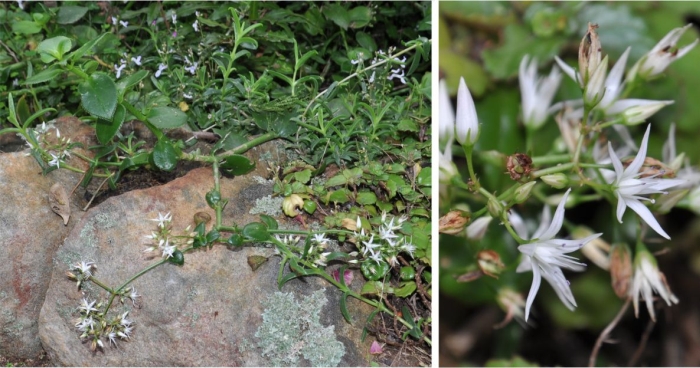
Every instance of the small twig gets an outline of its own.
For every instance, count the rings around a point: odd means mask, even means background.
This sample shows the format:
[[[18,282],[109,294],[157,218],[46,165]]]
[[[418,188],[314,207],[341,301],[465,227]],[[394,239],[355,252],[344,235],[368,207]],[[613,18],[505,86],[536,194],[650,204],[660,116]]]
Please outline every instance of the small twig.
[[[6,45],[1,39],[0,41],[0,45],[1,45],[7,50],[8,54],[12,57],[15,62],[15,63],[19,63],[20,61],[17,57],[16,55],[11,48]]]
[[[637,349],[633,355],[630,359],[627,365],[629,367],[636,366],[637,362],[641,356],[645,348],[651,333],[655,325],[655,321],[650,319],[643,334]]]
[[[598,353],[604,341],[610,333],[616,326],[626,311],[629,307],[631,300],[629,297],[618,313],[615,317],[610,323],[601,333],[595,344],[593,350],[589,359],[589,367],[594,367]]]
[[[87,210],[93,201],[96,197],[99,192],[99,191],[106,182],[106,181],[112,177],[112,175],[106,177],[98,187],[97,189],[90,200],[87,204],[83,209],[83,211],[87,211]]]

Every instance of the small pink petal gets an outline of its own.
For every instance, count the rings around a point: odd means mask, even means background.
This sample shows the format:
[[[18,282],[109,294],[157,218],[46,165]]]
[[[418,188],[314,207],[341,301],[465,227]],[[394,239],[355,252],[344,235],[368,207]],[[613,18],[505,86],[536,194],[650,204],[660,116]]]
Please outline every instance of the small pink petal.
[[[372,342],[370,349],[370,354],[380,354],[382,353],[383,345],[379,343],[376,340]]]
[[[332,271],[331,274],[332,276],[336,282],[339,282],[339,270],[335,269],[337,270]]]
[[[344,280],[346,285],[350,285],[352,282],[353,281],[354,275],[353,271],[349,270],[346,270],[344,273]]]

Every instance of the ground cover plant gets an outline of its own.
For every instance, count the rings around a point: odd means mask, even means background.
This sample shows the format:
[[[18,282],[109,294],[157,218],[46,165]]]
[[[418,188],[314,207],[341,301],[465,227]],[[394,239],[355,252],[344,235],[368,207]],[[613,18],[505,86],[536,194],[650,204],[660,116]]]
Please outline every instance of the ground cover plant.
[[[148,303],[148,295],[139,295],[133,282],[155,267],[187,266],[187,253],[198,248],[219,246],[234,247],[273,244],[280,258],[278,287],[297,277],[322,277],[343,294],[339,307],[350,323],[363,323],[376,342],[371,353],[380,353],[384,345],[408,343],[429,353],[431,341],[430,150],[430,66],[430,3],[261,3],[172,2],[84,3],[17,2],[0,4],[0,137],[31,154],[44,175],[56,169],[82,173],[81,188],[90,188],[91,199],[119,189],[121,183],[136,173],[170,173],[200,164],[212,168],[212,187],[205,199],[216,215],[212,220],[195,214],[159,213],[144,248],[161,259],[127,280],[101,280],[94,272],[100,261],[83,259],[68,270],[67,288],[92,283],[105,291],[103,299],[86,298],[75,310],[75,332],[93,350],[108,354],[111,346],[138,340],[138,312],[117,314],[111,308],[118,303]],[[299,229],[282,229],[274,217],[261,214],[259,223],[237,224],[221,215],[228,201],[220,189],[220,178],[248,174],[257,165],[268,165],[284,215],[298,219]],[[87,147],[69,140],[53,123],[57,117],[71,115],[90,125],[99,144]],[[280,142],[288,158],[254,162],[243,153],[271,139]],[[376,308],[369,321],[350,321],[345,301],[350,296]],[[78,189],[52,193],[55,212],[65,216],[64,202]],[[352,290],[345,280],[355,268],[366,280],[361,290]],[[170,225],[174,216],[195,216],[191,228],[175,229]],[[71,164],[75,158],[85,162],[87,169]],[[321,365],[337,364],[336,360],[319,360]]]
[[[696,341],[688,335],[688,321],[696,320],[697,251],[698,175],[698,87],[698,7],[680,3],[440,3],[440,87],[440,277],[441,365],[534,366],[697,365]]]

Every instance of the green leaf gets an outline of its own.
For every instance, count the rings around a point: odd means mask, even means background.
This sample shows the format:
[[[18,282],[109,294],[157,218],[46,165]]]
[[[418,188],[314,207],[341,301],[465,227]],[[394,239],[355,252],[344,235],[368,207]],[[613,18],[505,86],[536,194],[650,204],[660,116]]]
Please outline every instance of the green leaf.
[[[275,230],[279,227],[278,223],[273,217],[266,215],[262,214],[264,215],[260,215],[261,221],[266,225],[268,229]]]
[[[57,16],[57,24],[71,24],[76,22],[79,20],[87,13],[88,9],[87,7],[74,6],[68,5],[64,5],[60,7]]]
[[[267,227],[262,223],[254,222],[246,225],[242,230],[242,234],[245,238],[256,241],[264,241],[269,240],[270,236],[267,230]]]
[[[344,292],[340,299],[340,305],[341,313],[348,323],[352,323],[352,319],[347,308],[347,302],[346,300],[348,296],[348,292]],[[340,278],[344,278],[343,275],[342,270],[340,274]]]
[[[484,366],[487,367],[539,367],[538,363],[533,363],[526,360],[519,356],[515,356],[510,359],[491,359],[486,362]]]
[[[327,4],[323,9],[323,13],[326,17],[344,30],[347,30],[351,22],[350,17],[346,9],[342,6],[338,4]]]
[[[379,281],[368,281],[362,286],[360,293],[363,295],[375,295],[392,294],[394,290],[390,286]]]
[[[331,192],[328,198],[329,201],[342,204],[348,202],[349,200],[349,191],[345,188]]]
[[[173,253],[172,257],[170,257],[167,259],[170,263],[178,265],[183,265],[184,263],[184,254],[179,250],[175,250]]]
[[[212,229],[206,236],[206,241],[208,244],[212,244],[212,243],[220,238],[220,234],[216,229]]]
[[[154,107],[147,115],[149,121],[158,128],[163,129],[177,128],[187,123],[187,115],[178,108],[170,107],[164,107]]]
[[[409,296],[415,292],[417,287],[415,281],[409,281],[401,284],[399,288],[395,288],[394,290],[394,294],[399,297],[405,298]]]
[[[310,169],[306,169],[298,172],[295,172],[294,175],[295,180],[299,182],[304,184],[308,183],[311,177],[311,171]]]
[[[352,9],[348,12],[348,17],[350,22],[349,25],[352,28],[360,28],[364,27],[368,25],[372,18],[372,12],[370,8],[365,6],[359,6]]]
[[[432,171],[430,167],[426,167],[428,168],[423,168],[418,175],[416,179],[416,183],[420,186],[424,186],[423,187],[427,186],[431,186],[431,177]]]
[[[373,38],[373,37],[366,33],[361,31],[357,32],[355,37],[360,46],[372,52],[378,51],[377,50],[377,45]]]
[[[230,175],[243,175],[250,172],[255,169],[255,164],[245,156],[233,154],[234,155],[227,156],[221,164],[220,167],[223,172]]]
[[[26,79],[24,83],[29,85],[34,84],[40,83],[52,80],[64,72],[62,69],[56,65],[53,65],[47,69],[40,72]]]
[[[303,205],[302,207],[304,211],[312,215],[313,215],[317,208],[317,203],[311,200],[305,200]]]
[[[160,169],[166,171],[172,171],[176,167],[178,159],[178,154],[176,149],[171,141],[164,137],[160,139],[155,145],[152,152],[152,160],[154,165]]]
[[[120,128],[123,123],[125,119],[126,113],[126,109],[119,103],[111,121],[100,119],[99,118],[95,126],[96,135],[100,143],[105,144],[109,143]]]
[[[412,315],[411,315],[410,311],[406,305],[403,305],[401,310],[404,321],[405,319],[412,327],[407,333],[413,337],[417,339],[419,339],[422,333],[421,332],[418,326],[415,322]]]
[[[119,80],[116,84],[119,95],[123,96],[126,91],[130,88],[138,84],[142,80],[148,76],[149,72],[146,70],[140,70],[133,74],[127,76]]]
[[[368,191],[360,191],[362,192],[358,192],[357,197],[356,199],[357,203],[364,205],[368,205],[376,203],[377,199],[375,193]]]
[[[397,126],[397,130],[401,131],[418,132],[418,126],[416,122],[410,119],[402,119]]]
[[[107,120],[111,120],[115,112],[117,104],[117,91],[116,86],[112,78],[103,73],[94,73],[85,81],[79,85],[78,90],[80,92],[82,105],[85,110],[93,116]]]
[[[529,29],[522,25],[514,24],[510,24],[505,27],[504,36],[504,42],[498,47],[494,49],[487,49],[482,54],[485,68],[496,78],[508,78],[517,75],[522,58],[527,54],[539,60],[550,60],[557,55],[566,42],[566,37],[540,38],[534,37],[531,33]]]
[[[42,41],[37,47],[36,51],[40,54],[41,60],[45,63],[49,63],[55,60],[62,60],[64,55],[69,52],[72,47],[72,41],[68,38],[64,36],[58,36]]]
[[[98,37],[91,39],[78,49],[68,55],[68,58],[72,60],[76,60],[87,54],[92,51],[92,48],[97,45],[101,40],[110,33],[104,33]],[[87,28],[90,30],[95,31],[91,28]],[[80,41],[80,38],[77,40]],[[74,27],[74,29],[78,27]]]
[[[23,126],[27,126],[27,121],[30,115],[31,115],[29,107],[27,101],[27,95],[23,95],[18,101],[16,107],[16,117],[19,123],[23,125]]]
[[[278,289],[279,287],[280,291],[284,284],[293,279],[294,279],[301,276],[295,273],[288,273],[280,278],[278,281]]]
[[[32,21],[22,20],[23,21],[12,22],[12,31],[15,33],[27,35],[35,34],[41,32],[42,29],[40,25]]]
[[[325,182],[325,187],[328,188],[347,184],[347,178],[341,173],[339,173],[334,176]]]
[[[240,234],[236,233],[235,233],[230,236],[231,237],[227,240],[227,244],[237,247],[242,245],[243,243],[243,238]]]

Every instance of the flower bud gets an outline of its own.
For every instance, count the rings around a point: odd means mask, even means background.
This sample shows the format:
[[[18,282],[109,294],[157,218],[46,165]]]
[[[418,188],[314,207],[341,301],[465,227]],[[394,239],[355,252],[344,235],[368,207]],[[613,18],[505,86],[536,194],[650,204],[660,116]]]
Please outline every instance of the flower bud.
[[[474,103],[472,97],[466,84],[464,78],[460,78],[457,96],[457,107],[455,119],[456,139],[461,145],[472,146],[476,141],[479,134],[479,125]]]
[[[587,81],[584,90],[584,103],[587,107],[592,108],[596,106],[603,98],[606,90],[605,83],[607,72],[608,56],[606,56]]]
[[[477,257],[477,261],[480,269],[484,274],[492,277],[497,279],[499,274],[505,269],[505,265],[502,262],[499,254],[492,250],[483,250],[478,253]]]
[[[581,252],[590,260],[602,269],[609,270],[610,266],[610,261],[608,254],[611,248],[610,244],[606,242],[603,238],[599,237],[592,240],[583,245]],[[592,230],[584,226],[577,226],[571,233],[572,239],[584,239],[594,234]]]
[[[654,206],[656,210],[654,211],[660,214],[665,214],[669,212],[676,204],[688,194],[689,189],[682,189],[678,190],[670,191],[667,195],[663,195],[658,198],[655,202]]]
[[[526,201],[530,196],[532,189],[536,183],[536,181],[531,181],[519,187],[515,190],[515,197],[514,199],[515,203],[522,203]]]
[[[611,249],[610,256],[610,266],[611,282],[613,289],[618,297],[624,300],[628,297],[629,293],[630,283],[632,275],[632,263],[630,250],[626,243],[614,243]]]
[[[500,288],[496,297],[496,301],[498,304],[506,313],[505,319],[494,327],[496,329],[501,328],[508,324],[514,317],[524,321],[524,309],[526,304],[525,300],[521,294],[507,287]]]
[[[466,230],[467,238],[473,240],[481,240],[484,236],[489,225],[493,217],[489,216],[484,216],[475,220],[468,226]]]
[[[557,189],[561,189],[567,187],[569,184],[569,180],[568,176],[562,173],[556,173],[554,174],[545,175],[539,178],[545,183]]]
[[[467,213],[460,211],[451,211],[439,218],[439,232],[442,233],[453,235],[457,234],[463,231],[466,225],[469,220],[469,216]]]
[[[517,153],[507,157],[506,162],[506,168],[512,180],[516,180],[517,181],[524,177],[529,176],[532,170],[532,162],[531,158],[527,155],[522,153]]]
[[[282,205],[283,211],[287,216],[294,217],[300,214],[300,211],[297,210],[302,207],[304,203],[303,199],[297,194],[292,194],[284,199]]]
[[[598,36],[595,30],[599,25],[588,23],[588,29],[580,44],[579,51],[579,72],[582,80],[578,82],[582,88],[585,88],[595,71],[599,69],[602,57],[602,47]]]
[[[673,100],[662,101],[638,99],[627,99],[617,103],[605,112],[611,116],[620,113],[625,125],[636,125],[641,123],[665,106],[675,103]]]
[[[504,211],[504,208],[502,203],[493,197],[490,197],[487,206],[488,210],[492,217],[496,218],[500,218]]]

